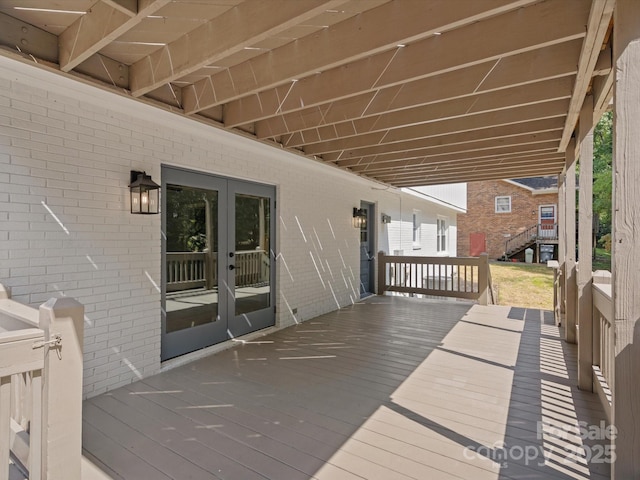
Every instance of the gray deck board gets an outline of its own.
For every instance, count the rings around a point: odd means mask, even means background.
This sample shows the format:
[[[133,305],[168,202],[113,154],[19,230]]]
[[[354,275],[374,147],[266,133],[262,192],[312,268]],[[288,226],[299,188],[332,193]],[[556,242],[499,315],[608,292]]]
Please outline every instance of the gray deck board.
[[[564,431],[581,421],[593,426],[605,418],[597,396],[576,389],[576,348],[563,342],[547,311],[480,306],[467,303],[390,297],[373,297],[364,302],[269,335],[85,401],[83,445],[86,455],[111,478],[130,480],[161,479],[293,479],[344,480],[361,479],[609,479],[609,464],[588,463],[583,454],[598,443]],[[518,458],[517,453],[528,449],[538,455],[535,459]],[[563,434],[541,433],[541,422]]]

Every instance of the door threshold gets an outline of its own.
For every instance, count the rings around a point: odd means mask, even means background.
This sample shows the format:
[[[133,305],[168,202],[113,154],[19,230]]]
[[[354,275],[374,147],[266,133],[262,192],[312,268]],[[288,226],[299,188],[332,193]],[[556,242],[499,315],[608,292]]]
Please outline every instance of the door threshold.
[[[371,292],[367,292],[360,295],[360,299],[358,300],[363,300],[368,298],[372,296],[375,296],[376,294]]]
[[[254,332],[249,333],[237,338],[227,340],[223,342],[172,358],[161,362],[160,373],[173,369],[200,359],[243,344],[274,332],[278,330],[274,325]]]

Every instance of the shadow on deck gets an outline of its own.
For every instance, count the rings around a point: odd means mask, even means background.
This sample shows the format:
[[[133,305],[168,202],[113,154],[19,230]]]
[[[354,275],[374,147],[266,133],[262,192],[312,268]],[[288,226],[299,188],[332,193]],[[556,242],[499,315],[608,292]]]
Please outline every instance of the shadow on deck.
[[[576,425],[599,426],[604,416],[596,395],[576,390],[575,347],[562,342],[550,312],[399,297],[373,297],[368,300],[85,401],[83,443],[86,456],[111,477],[130,480],[157,479],[371,479],[608,479],[609,467],[603,441],[593,443]]]

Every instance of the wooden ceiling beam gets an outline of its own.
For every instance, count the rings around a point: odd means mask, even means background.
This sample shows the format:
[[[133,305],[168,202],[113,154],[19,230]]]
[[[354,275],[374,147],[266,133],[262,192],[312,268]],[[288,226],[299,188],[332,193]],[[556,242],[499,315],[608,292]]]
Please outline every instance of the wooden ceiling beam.
[[[191,113],[269,88],[275,87],[294,78],[300,78],[384,52],[399,45],[418,41],[434,34],[456,28],[530,4],[533,0],[487,0],[480,2],[473,0],[459,0],[453,8],[449,0],[431,0],[427,2],[420,1],[389,2],[334,25],[248,61],[195,83],[185,94],[186,113]],[[313,55],[300,55],[300,52],[313,52]]]
[[[136,11],[132,11],[121,3],[110,0],[98,0],[85,14],[81,16],[63,32],[59,36],[59,61],[60,69],[65,72],[70,71],[126,32],[137,25],[148,16],[153,14],[172,0],[148,0]]]
[[[336,152],[348,149],[380,144],[403,142],[411,140],[474,130],[486,129],[490,127],[499,127],[517,123],[529,122],[533,120],[546,119],[565,116],[569,100],[555,100],[553,101],[493,112],[483,113],[467,117],[450,119],[421,125],[413,126],[378,132],[368,133],[362,135],[319,143],[314,143],[303,148],[306,155],[319,155],[329,152]],[[308,139],[312,142],[315,139]]]
[[[256,122],[256,133],[259,138],[267,138],[315,127],[337,123],[400,110],[411,107],[501,90],[576,74],[577,68],[574,62],[579,53],[582,41],[580,39],[551,46],[544,49],[527,52],[502,59],[496,66],[495,60],[430,77],[361,94],[344,100],[327,103],[313,107],[277,115],[267,119],[255,118],[249,121]]]
[[[12,51],[34,56],[35,58],[54,63],[58,62],[57,38],[55,35],[1,12],[0,13],[0,43]]]
[[[376,174],[366,176],[388,183],[400,182],[410,180],[416,176],[427,177],[434,181],[446,177],[452,177],[457,178],[457,182],[471,181],[476,180],[483,179],[488,175],[496,176],[501,179],[515,178],[520,177],[539,176],[541,170],[561,173],[564,159],[556,154],[555,160],[551,160],[547,163],[541,163],[532,159],[530,163],[523,165],[518,164],[513,166],[500,165],[495,168],[484,166],[471,166],[465,170],[458,170],[444,171],[441,173],[429,169],[417,170],[404,173],[400,172],[380,175]]]
[[[591,83],[593,73],[601,52],[602,48],[614,10],[615,0],[593,0],[587,26],[587,30],[578,65],[578,73],[574,90],[571,100],[561,142],[559,148],[560,153],[565,151],[576,127],[583,104]]]
[[[433,185],[441,185],[454,183],[493,180],[499,180],[507,178],[511,179],[518,178],[526,178],[534,176],[558,175],[562,170],[552,166],[537,168],[533,167],[526,169],[492,172],[494,171],[488,171],[477,174],[466,175],[462,179],[459,174],[441,176],[417,175],[411,179],[405,180],[405,179],[393,181],[376,179],[375,177],[370,177],[377,180],[399,188]]]
[[[260,0],[246,0],[222,14],[131,65],[131,91],[133,96],[140,96],[178,78],[194,72],[207,65],[211,64],[314,17],[345,2],[345,0],[271,0],[267,2]],[[215,106],[211,104],[204,108]]]
[[[442,167],[425,165],[420,167],[410,168],[394,171],[396,172],[378,172],[374,171],[370,172],[355,172],[364,175],[374,177],[380,180],[385,180],[391,178],[399,179],[404,177],[408,178],[416,174],[421,175],[427,174],[437,176],[450,175],[455,173],[462,174],[472,173],[484,170],[496,172],[501,171],[512,171],[519,168],[521,169],[533,166],[538,167],[560,167],[561,159],[557,151],[552,154],[537,157],[521,158],[515,158],[511,161],[507,162],[476,162],[472,161],[466,162],[462,162],[456,165]]]
[[[562,99],[570,99],[574,80],[570,77],[563,77],[525,86],[520,86],[431,104],[345,122],[338,123],[327,126],[296,132],[283,138],[282,144],[286,147],[298,147],[308,145],[315,142],[325,142],[336,139],[342,139],[377,131],[382,131],[430,123],[445,120],[464,117],[495,111],[506,110],[522,106]]]
[[[480,152],[464,152],[460,153],[427,157],[421,157],[409,158],[405,160],[363,163],[357,165],[346,167],[355,172],[364,172],[390,170],[426,165],[440,165],[445,166],[455,164],[460,165],[472,160],[494,160],[505,158],[523,157],[553,152],[557,157],[557,151],[553,150],[557,148],[558,140],[546,142],[532,146],[528,145],[520,147],[498,148]]]
[[[561,131],[564,125],[564,118],[558,117],[496,127],[492,127],[464,132],[411,140],[403,142],[377,145],[367,145],[360,148],[345,149],[341,151],[327,153],[322,155],[323,160],[333,162],[366,156],[371,156],[396,153],[434,147],[443,147],[459,145],[463,147],[467,144],[483,140],[499,142],[514,137],[525,134],[536,134],[544,132]]]
[[[559,141],[559,131],[544,132],[494,139],[484,139],[479,141],[462,144],[457,144],[431,147],[420,149],[359,157],[336,161],[334,163],[341,167],[351,167],[357,165],[363,165],[381,162],[401,162],[411,159],[448,154],[477,152],[481,153],[496,148],[506,148],[513,147],[528,146],[533,149],[538,144],[554,140]]]
[[[588,16],[590,2],[583,0],[572,3],[568,9],[565,0],[549,0],[531,6],[481,21],[474,24],[435,36],[340,67],[329,70],[268,90],[232,101],[233,96],[224,92],[229,80],[216,84],[216,94],[218,102],[228,102],[225,108],[225,125],[239,125],[247,123],[251,119],[268,117],[302,108],[306,108],[393,86],[494,60],[496,66],[506,57],[581,38],[585,35],[584,26]],[[189,94],[185,94],[185,105],[187,112],[191,109],[186,99]],[[198,108],[203,106],[201,99]]]

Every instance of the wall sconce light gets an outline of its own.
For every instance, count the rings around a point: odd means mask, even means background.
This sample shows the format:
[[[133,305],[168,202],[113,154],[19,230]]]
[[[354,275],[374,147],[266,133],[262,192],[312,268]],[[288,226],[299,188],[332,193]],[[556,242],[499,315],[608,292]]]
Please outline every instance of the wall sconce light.
[[[354,207],[353,210],[353,226],[360,229],[364,227],[366,224],[366,212],[365,210],[360,208]]]
[[[132,169],[130,179],[131,214],[155,214],[159,213],[159,196],[160,186],[154,182],[146,172],[134,171]]]
[[[381,217],[381,220],[383,224],[390,224],[391,222],[391,216],[383,213]]]

